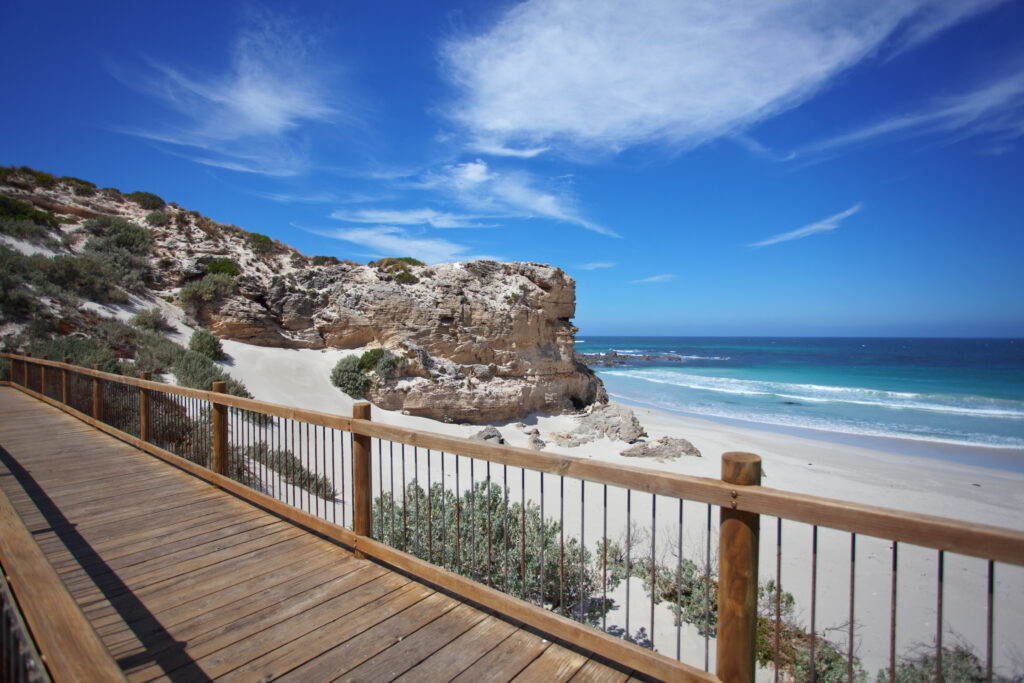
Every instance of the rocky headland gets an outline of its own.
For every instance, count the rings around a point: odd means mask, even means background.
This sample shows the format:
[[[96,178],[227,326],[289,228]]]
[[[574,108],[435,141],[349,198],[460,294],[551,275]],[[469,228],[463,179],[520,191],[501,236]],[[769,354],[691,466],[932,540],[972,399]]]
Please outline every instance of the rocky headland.
[[[308,257],[286,245],[234,226],[221,224],[148,193],[123,194],[115,189],[100,190],[78,178],[38,182],[39,175],[6,169],[0,192],[57,218],[49,245],[50,253],[81,253],[89,236],[88,219],[124,219],[150,230],[153,239],[136,295],[178,304],[190,319],[220,337],[260,346],[290,348],[385,348],[404,360],[402,371],[389,378],[375,378],[365,396],[383,408],[450,422],[483,423],[519,419],[531,413],[565,413],[608,401],[601,381],[574,355],[575,282],[559,268],[539,264],[478,261],[427,266],[411,258],[389,258],[363,265],[330,257]],[[65,328],[81,328],[81,321],[64,321]]]

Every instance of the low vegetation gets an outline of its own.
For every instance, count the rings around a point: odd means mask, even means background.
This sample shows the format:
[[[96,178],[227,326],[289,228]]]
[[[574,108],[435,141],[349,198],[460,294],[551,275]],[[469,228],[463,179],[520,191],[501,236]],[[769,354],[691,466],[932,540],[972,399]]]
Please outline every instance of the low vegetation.
[[[382,348],[367,350],[359,357],[353,355],[342,357],[331,371],[331,383],[353,398],[361,398],[372,385],[371,372],[379,383],[397,376],[408,366],[408,359],[396,356],[391,352]]]
[[[203,303],[209,303],[218,301],[224,298],[234,290],[234,277],[222,272],[206,274],[202,279],[188,283],[180,289],[179,297],[183,305],[194,312]]]
[[[205,271],[209,274],[224,274],[232,277],[236,277],[241,273],[241,269],[233,259],[227,258],[216,258],[207,263]]]
[[[144,209],[152,211],[162,209],[166,206],[166,202],[160,197],[152,193],[140,191],[136,191],[122,196],[134,202]]]
[[[220,340],[216,335],[203,328],[198,328],[193,332],[188,345],[189,350],[199,353],[213,361],[219,361],[227,359]]]
[[[172,329],[165,317],[159,308],[154,307],[150,309],[144,309],[136,313],[131,320],[131,324],[141,329],[156,332],[162,332]]]
[[[170,219],[168,215],[162,211],[154,211],[148,214],[145,221],[150,225],[155,226],[165,226],[170,223]]]

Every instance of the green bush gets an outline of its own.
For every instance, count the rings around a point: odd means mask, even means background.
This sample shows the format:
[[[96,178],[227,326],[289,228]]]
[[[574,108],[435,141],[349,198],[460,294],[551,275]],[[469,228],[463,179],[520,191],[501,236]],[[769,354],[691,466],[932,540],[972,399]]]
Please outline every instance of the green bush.
[[[141,208],[152,211],[161,209],[166,206],[166,202],[159,196],[148,192],[137,191],[126,195],[125,196],[139,205]]]
[[[364,352],[359,359],[358,367],[361,372],[368,372],[374,368],[385,353],[385,349],[381,348],[376,348]]]
[[[59,226],[60,222],[55,216],[48,212],[37,210],[31,204],[0,194],[0,218],[8,219],[25,220],[43,226],[54,228]]]
[[[23,173],[31,177],[34,183],[38,187],[51,188],[57,184],[57,178],[51,174],[36,170],[26,166],[22,166],[18,169]]]
[[[79,256],[65,255],[58,255],[50,259],[45,259],[44,271],[49,282],[64,290],[86,299],[102,303],[109,302],[126,302],[127,298],[119,286],[123,279],[122,274],[109,263],[96,254],[87,252]]]
[[[270,251],[273,249],[274,243],[270,237],[259,233],[250,233],[248,236],[248,241],[251,248],[258,253],[265,253]]]
[[[330,378],[331,383],[353,398],[362,397],[370,383],[360,368],[360,359],[353,355],[342,357],[332,370]]]
[[[227,385],[226,389],[229,394],[250,399],[252,396],[242,384],[228,375],[219,368],[207,357],[195,351],[188,350],[183,352],[172,366],[172,370],[179,384],[192,388],[203,390],[211,390],[213,381],[224,381]]]
[[[210,274],[225,274],[231,277],[237,277],[241,272],[240,267],[233,259],[227,258],[219,258],[211,261],[206,265],[206,272]]]
[[[148,253],[155,241],[152,232],[148,229],[128,221],[121,217],[101,216],[96,218],[85,221],[82,226],[90,233],[99,237],[104,238],[105,242],[101,243],[103,247],[112,246],[125,249],[134,254],[143,255]]]
[[[157,332],[172,329],[159,308],[155,307],[150,309],[145,309],[137,312],[131,319],[131,324],[141,329]]]
[[[331,479],[325,475],[310,471],[300,459],[287,450],[272,448],[267,442],[250,445],[244,449],[236,448],[232,455],[236,458],[245,458],[253,461],[258,466],[263,466],[277,472],[283,481],[307,491],[315,496],[332,502],[338,495]]]
[[[46,356],[53,360],[62,360],[68,358],[68,362],[73,365],[89,368],[99,365],[101,371],[122,374],[122,364],[108,345],[94,339],[68,336],[61,336],[53,339],[34,339],[28,344],[27,349],[34,357]]]
[[[408,284],[415,284],[420,280],[414,275],[406,271],[400,271],[394,274],[394,279],[397,283],[405,285]]]
[[[206,275],[200,280],[191,282],[183,286],[179,293],[180,300],[188,306],[195,308],[205,302],[219,301],[233,291],[234,285],[234,280],[231,276],[224,273],[211,273]]]
[[[396,356],[389,351],[385,351],[376,362],[373,369],[375,373],[380,380],[387,380],[394,376],[408,365],[408,359]]]
[[[328,265],[326,264],[336,265],[341,263],[337,257],[331,256],[318,256],[320,255],[311,257],[311,263],[314,265]]]
[[[9,236],[46,247],[55,251],[61,244],[50,229],[30,220],[5,218],[0,218],[0,232]]]
[[[391,271],[395,269],[407,269],[402,266],[425,266],[425,263],[412,257],[389,257],[378,260],[374,265],[379,269]]]
[[[965,644],[957,644],[953,646],[942,646],[942,666],[943,680],[960,683],[982,683],[989,680],[984,662]],[[936,680],[936,659],[934,646],[919,646],[911,656],[902,658],[897,664],[894,680],[898,683],[923,683]],[[1020,683],[1024,678],[1018,674],[1010,678],[994,673],[991,680],[997,683]],[[890,681],[890,671],[887,667],[878,672],[877,681]]]
[[[152,212],[147,215],[146,220],[147,223],[153,226],[167,226],[171,220],[165,212],[157,210]]]
[[[220,340],[216,335],[203,328],[198,328],[193,332],[188,345],[189,350],[199,353],[214,361],[219,361],[227,359]]]

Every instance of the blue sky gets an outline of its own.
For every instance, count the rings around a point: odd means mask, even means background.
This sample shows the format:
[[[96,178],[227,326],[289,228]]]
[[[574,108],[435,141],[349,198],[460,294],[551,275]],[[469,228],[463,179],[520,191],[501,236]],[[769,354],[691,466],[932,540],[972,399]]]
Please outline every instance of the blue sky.
[[[943,0],[717,2],[562,0],[543,2],[45,3],[10,0],[0,5],[0,64],[5,96],[0,111],[0,164],[26,165],[127,190],[146,189],[210,216],[285,241],[304,252],[364,261],[405,254],[433,263],[479,257],[551,263],[577,279],[577,324],[585,334],[1024,336],[1024,2]]]

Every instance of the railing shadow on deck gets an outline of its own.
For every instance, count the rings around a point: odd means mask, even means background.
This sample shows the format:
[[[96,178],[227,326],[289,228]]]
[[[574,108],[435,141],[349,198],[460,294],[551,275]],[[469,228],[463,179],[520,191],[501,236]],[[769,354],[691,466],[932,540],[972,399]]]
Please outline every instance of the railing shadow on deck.
[[[185,643],[175,639],[104,561],[36,481],[4,447],[0,446],[0,461],[8,470],[48,524],[48,528],[75,557],[78,564],[104,597],[132,631],[143,647],[145,651],[116,661],[124,670],[150,661],[162,668],[170,681],[197,681],[210,680],[185,651]]]
[[[987,585],[983,662],[989,681],[994,676],[996,563],[1024,566],[1024,532],[775,490],[760,487],[760,458],[747,454],[725,454],[722,480],[685,476],[450,437],[372,422],[369,404],[357,404],[351,418],[228,396],[215,384],[214,391],[194,390],[11,354],[0,354],[9,359],[12,385],[65,410],[92,425],[353,549],[557,638],[595,652],[643,674],[662,679],[752,681],[758,664],[780,675],[814,680],[823,667],[845,661],[849,681],[859,677],[856,651],[869,633],[889,633],[887,678],[895,681],[897,660],[898,551],[901,543],[937,550],[934,675],[943,677],[944,597],[946,554],[984,559],[988,571],[970,575]],[[849,533],[849,618],[840,643],[828,641],[815,617],[821,609],[818,583],[834,584],[835,576],[819,577],[818,527]],[[888,619],[884,623],[859,624],[856,609],[858,536],[881,539],[891,555],[891,599]],[[782,523],[807,525],[813,540],[809,584],[798,586],[802,603],[809,592],[809,623],[793,618],[793,597],[782,591]],[[640,609],[636,591],[643,595],[645,627],[633,634],[630,619]],[[776,517],[761,540],[760,516]],[[759,583],[758,572],[768,574],[774,558],[774,579]],[[674,659],[647,649],[676,650]],[[720,510],[718,525],[711,524],[714,507]],[[604,631],[621,634],[633,643],[608,636]],[[566,499],[575,501],[567,518]]]

